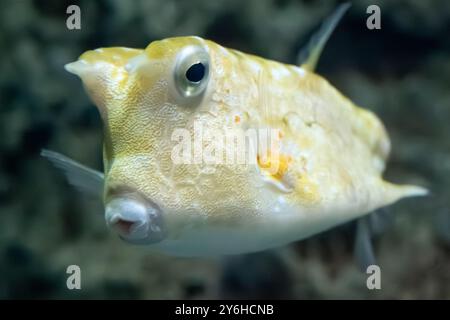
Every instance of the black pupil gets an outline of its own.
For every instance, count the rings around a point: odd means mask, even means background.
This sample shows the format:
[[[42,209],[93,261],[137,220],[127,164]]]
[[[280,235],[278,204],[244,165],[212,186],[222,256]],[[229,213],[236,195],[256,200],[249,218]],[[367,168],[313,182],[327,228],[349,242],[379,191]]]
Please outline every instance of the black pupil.
[[[198,82],[202,80],[205,74],[205,66],[201,63],[196,63],[189,67],[189,68],[186,72],[186,77],[189,81],[194,82]]]

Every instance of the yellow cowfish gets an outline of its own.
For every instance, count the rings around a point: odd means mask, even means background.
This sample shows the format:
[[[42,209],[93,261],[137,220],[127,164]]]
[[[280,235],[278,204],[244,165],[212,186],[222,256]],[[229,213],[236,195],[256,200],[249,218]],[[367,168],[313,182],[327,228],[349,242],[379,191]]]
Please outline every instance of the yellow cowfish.
[[[423,195],[428,191],[421,187],[388,183],[381,177],[390,148],[390,142],[384,126],[374,114],[353,104],[325,79],[313,71],[324,44],[348,6],[342,4],[324,23],[307,48],[306,58],[300,66],[284,64],[222,47],[218,44],[195,36],[170,38],[152,42],[145,50],[120,47],[104,48],[86,52],[75,62],[65,65],[68,71],[80,77],[88,93],[100,112],[104,127],[104,174],[88,168],[55,152],[44,150],[42,154],[63,170],[72,184],[103,197],[107,225],[127,242],[146,245],[159,251],[181,256],[237,254],[258,251],[284,245],[313,235],[348,221],[363,217],[404,197]],[[229,161],[219,163],[189,156],[196,150],[181,150],[186,161],[174,161],[174,149],[179,148],[180,137],[173,132],[186,132],[195,140],[195,126],[241,138],[251,130],[276,132],[265,149],[256,145],[256,153],[242,151],[251,157],[244,163]],[[221,138],[192,142],[201,152]],[[368,238],[361,235],[362,243]]]

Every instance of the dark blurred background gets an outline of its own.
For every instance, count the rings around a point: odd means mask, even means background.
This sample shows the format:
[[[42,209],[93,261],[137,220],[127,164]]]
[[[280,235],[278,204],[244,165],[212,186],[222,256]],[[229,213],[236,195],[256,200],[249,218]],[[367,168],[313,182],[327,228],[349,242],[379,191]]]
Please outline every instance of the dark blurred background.
[[[232,48],[293,64],[298,51],[324,18],[336,8],[338,1],[250,0],[183,1],[167,0],[135,0],[68,1],[54,0],[0,0],[0,298],[145,298],[149,299],[180,298],[277,298],[450,299],[450,39],[450,2],[446,0],[355,1],[330,40],[319,63],[318,72],[356,103],[373,111],[383,120],[392,138],[393,148],[386,175],[393,182],[418,184],[430,188],[432,195],[426,198],[403,200],[389,208],[390,224],[374,241],[377,258],[382,271],[382,290],[369,291],[366,287],[366,275],[358,270],[353,257],[354,224],[348,224],[285,248],[263,253],[220,259],[183,259],[148,253],[141,248],[124,244],[106,230],[101,204],[80,194],[68,185],[61,174],[38,155],[42,147],[56,150],[94,168],[101,169],[101,151],[102,137],[100,118],[76,77],[64,71],[63,65],[74,60],[85,50],[107,46],[146,47],[152,40],[181,35],[200,35]],[[70,291],[66,287],[66,267],[72,264],[81,266],[82,289]],[[67,30],[66,25],[66,9],[72,3],[81,7],[81,30]],[[366,7],[376,3],[381,9],[381,30],[367,30]]]

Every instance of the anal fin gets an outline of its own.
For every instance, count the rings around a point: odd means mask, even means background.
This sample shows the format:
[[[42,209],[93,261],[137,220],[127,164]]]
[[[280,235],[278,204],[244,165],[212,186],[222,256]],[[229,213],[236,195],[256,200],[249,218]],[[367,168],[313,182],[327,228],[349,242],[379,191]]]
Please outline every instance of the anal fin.
[[[392,217],[389,213],[386,208],[380,208],[372,213],[357,220],[355,243],[354,248],[354,254],[359,268],[364,272],[366,271],[368,266],[377,264],[372,242],[372,236],[380,234],[392,223]]]

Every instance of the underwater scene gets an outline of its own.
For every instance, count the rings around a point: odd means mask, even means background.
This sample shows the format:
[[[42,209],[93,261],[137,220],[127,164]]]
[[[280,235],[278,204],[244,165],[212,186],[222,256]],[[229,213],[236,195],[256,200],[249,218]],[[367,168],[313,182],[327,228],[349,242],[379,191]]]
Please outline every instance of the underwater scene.
[[[270,0],[77,0],[0,0],[0,299],[302,299],[360,299],[369,300],[450,299],[450,1],[441,0],[372,0],[350,1]]]

